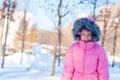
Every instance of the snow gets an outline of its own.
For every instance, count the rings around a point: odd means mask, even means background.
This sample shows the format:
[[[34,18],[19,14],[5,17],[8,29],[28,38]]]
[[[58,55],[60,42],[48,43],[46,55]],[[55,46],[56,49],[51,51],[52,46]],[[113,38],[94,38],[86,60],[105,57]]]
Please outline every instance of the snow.
[[[23,62],[24,63],[20,64],[21,57],[21,53],[19,52],[16,53],[12,55],[5,57],[5,65],[3,69],[1,67],[0,70],[0,80],[60,80],[61,74],[62,74],[63,64],[64,66],[63,62],[63,58],[60,66],[56,66],[55,76],[49,76],[51,75],[51,71],[53,59],[53,55],[46,53],[45,53],[46,51],[42,49],[39,55],[37,53],[37,56],[31,54],[25,53],[23,53]],[[120,80],[120,67],[118,68],[119,67],[115,67],[113,68],[109,68],[110,76],[110,80]]]

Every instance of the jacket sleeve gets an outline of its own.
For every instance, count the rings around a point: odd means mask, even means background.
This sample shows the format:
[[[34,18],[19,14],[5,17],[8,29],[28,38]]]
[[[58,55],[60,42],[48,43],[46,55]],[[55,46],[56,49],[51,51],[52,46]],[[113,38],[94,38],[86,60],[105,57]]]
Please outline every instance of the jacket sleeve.
[[[73,66],[73,60],[72,51],[73,53],[72,49],[69,48],[66,55],[64,59],[64,66],[62,75],[61,80],[72,80],[73,72],[74,71]]]
[[[101,49],[98,60],[98,65],[97,70],[98,76],[98,80],[109,80],[109,74],[108,65],[108,61],[106,53],[104,49],[102,47],[102,51]]]

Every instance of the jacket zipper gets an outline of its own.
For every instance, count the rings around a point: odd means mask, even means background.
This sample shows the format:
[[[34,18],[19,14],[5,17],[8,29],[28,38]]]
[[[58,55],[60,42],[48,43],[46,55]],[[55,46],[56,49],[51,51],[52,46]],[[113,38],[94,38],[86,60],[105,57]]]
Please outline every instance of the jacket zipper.
[[[85,76],[85,61],[86,57],[85,59],[86,55],[86,48],[84,51],[83,63],[83,80],[84,80]]]

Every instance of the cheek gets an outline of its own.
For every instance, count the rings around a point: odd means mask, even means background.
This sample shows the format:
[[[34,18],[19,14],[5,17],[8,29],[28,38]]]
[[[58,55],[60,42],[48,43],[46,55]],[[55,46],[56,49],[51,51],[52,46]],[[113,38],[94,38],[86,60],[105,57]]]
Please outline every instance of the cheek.
[[[83,40],[85,39],[92,40],[92,37],[82,37],[81,35],[80,39]]]
[[[92,37],[88,37],[88,40],[92,40]]]
[[[84,37],[81,36],[80,39],[83,40],[84,40]]]

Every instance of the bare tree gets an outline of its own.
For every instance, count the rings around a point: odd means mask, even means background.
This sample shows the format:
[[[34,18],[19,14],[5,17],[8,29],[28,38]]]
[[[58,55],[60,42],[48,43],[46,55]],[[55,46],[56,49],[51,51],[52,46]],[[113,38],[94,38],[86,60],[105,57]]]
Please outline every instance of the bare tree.
[[[114,33],[114,39],[113,46],[114,44],[113,50],[112,54],[113,53],[114,56],[116,52],[116,48],[117,44],[116,46],[117,37],[117,33],[118,25],[118,21],[116,25],[115,24]]]
[[[47,13],[51,14],[49,15],[51,18],[51,19],[55,25],[55,27],[57,31],[58,36],[55,47],[54,58],[52,70],[52,77],[54,75],[55,69],[56,59],[58,59],[58,65],[60,65],[60,61],[61,47],[61,40],[62,42],[61,37],[62,37],[61,28],[65,22],[64,21],[68,19],[67,16],[70,15],[74,15],[72,14],[75,9],[79,6],[81,6],[79,5],[83,3],[81,1],[77,1],[73,0],[72,1],[66,0],[60,0],[56,2],[55,0],[53,1],[54,0],[45,1],[47,0],[43,1],[44,2],[40,4],[46,4],[44,6],[44,10],[45,8],[47,12],[48,11]],[[57,52],[58,54],[59,55],[56,54]]]
[[[7,4],[6,6],[6,1],[3,1],[3,3],[0,16],[1,16],[1,20],[0,18],[1,22],[1,26],[0,24],[1,28],[0,26],[1,32],[1,36],[0,34],[1,43],[0,41],[1,45],[0,44],[2,50],[2,45],[3,33],[4,25],[6,14],[6,10]]]
[[[120,18],[120,14],[119,16],[120,10],[120,6],[118,5],[110,5],[108,8],[107,6],[100,10],[103,11],[101,13],[103,14],[100,16],[104,17],[100,20],[105,20],[103,22],[104,24],[102,30],[103,28],[102,32],[103,30],[102,37],[102,46],[104,46],[107,50],[108,51],[111,53],[111,57],[112,55],[114,59],[117,54],[115,54],[119,51],[118,46],[119,42],[118,44],[119,32],[118,31],[120,23],[119,25]],[[113,59],[112,66],[113,68],[115,63]],[[113,11],[114,9],[114,13]]]
[[[113,20],[115,24],[114,29],[114,34],[113,47],[113,52],[111,54],[114,58],[117,52],[117,44],[118,34],[118,30],[120,19],[117,15],[116,19],[115,17],[114,20]],[[115,65],[115,60],[113,60],[112,65],[113,68]]]
[[[22,28],[23,26],[22,33],[22,44],[21,51],[22,55],[21,53],[21,59],[20,64],[22,64],[23,58],[24,47],[25,43],[24,45],[25,41],[26,31],[28,26],[28,22],[26,20],[26,9],[24,12],[23,20],[23,24]]]
[[[23,1],[23,24],[22,28],[23,26],[22,34],[23,32],[22,37],[22,42],[21,46],[22,44],[21,51],[21,57],[20,64],[22,64],[23,59],[23,55],[25,43],[25,38],[26,32],[28,25],[28,21],[26,19],[28,6],[30,1]],[[21,4],[20,3],[20,5],[21,5]]]
[[[91,12],[94,19],[97,19],[98,15],[97,15],[97,12],[99,8],[103,6],[107,6],[111,2],[109,0],[86,0],[87,3],[90,6],[86,8],[89,8],[87,10],[89,9],[89,10],[91,10]],[[91,9],[90,9],[91,8]]]
[[[99,16],[99,20],[98,18],[97,21],[101,21],[103,23],[101,24],[105,24],[103,26],[102,33],[102,37],[101,38],[102,42],[101,43],[103,47],[104,47],[106,35],[107,33],[107,26],[108,28],[110,23],[109,22],[111,18],[111,8],[107,7],[105,7],[105,8],[100,10],[100,14],[97,16]]]
[[[27,29],[24,36],[24,52],[26,50],[30,50],[31,49],[33,44],[36,43],[40,43],[38,42],[39,36],[38,38],[39,34],[39,31],[36,27],[36,25],[33,25],[32,27],[28,29],[27,27]],[[16,34],[14,40],[14,47],[15,51],[19,51],[22,47],[21,43],[22,45],[23,35],[23,24],[24,26],[23,22],[24,24],[24,19],[22,19],[20,23],[20,25],[18,29],[18,31],[16,31]],[[29,21],[27,21],[26,24],[27,25]]]
[[[4,62],[5,58],[6,46],[7,39],[9,27],[10,25],[10,19],[12,18],[12,14],[13,14],[16,7],[16,0],[13,2],[12,2],[9,0],[5,0],[4,3],[4,5],[7,5],[5,6],[7,9],[7,13],[6,18],[7,16],[7,22],[5,35],[5,39],[4,40],[6,41],[4,41],[2,53],[3,57],[1,67],[4,68]]]

